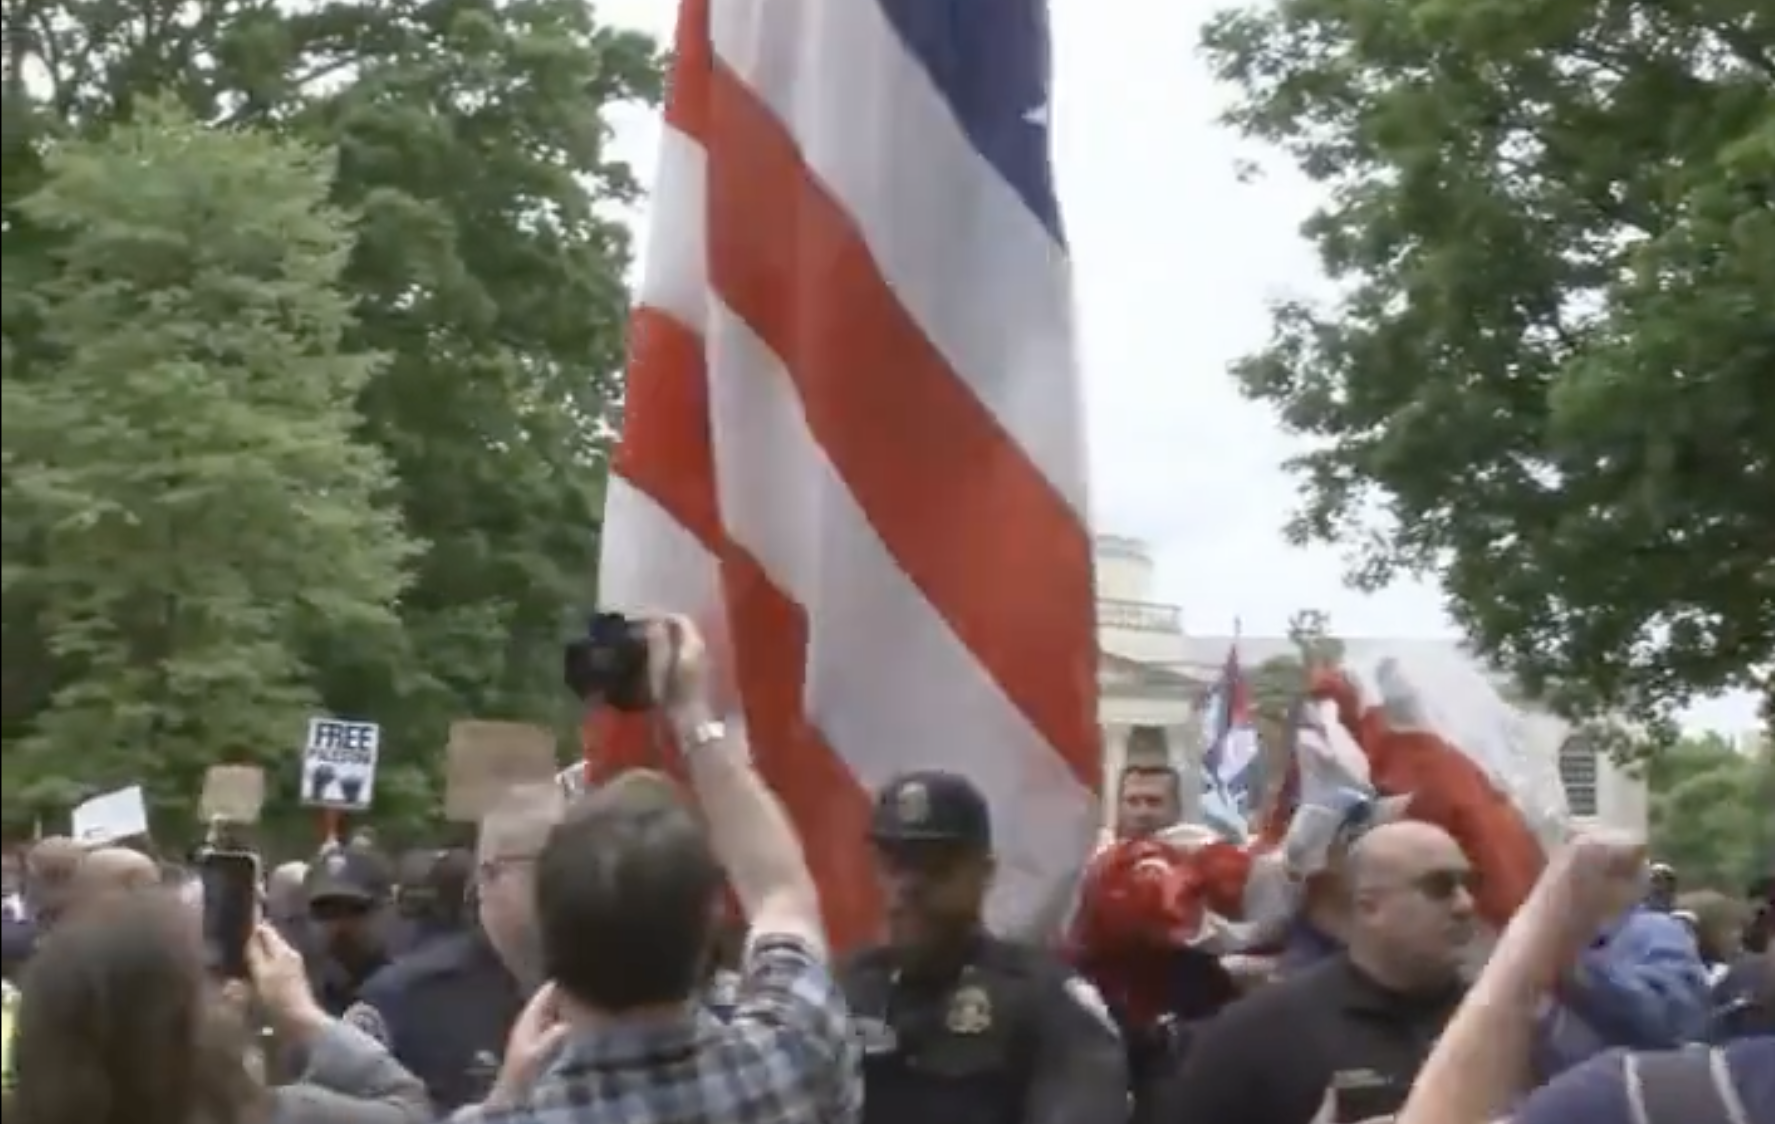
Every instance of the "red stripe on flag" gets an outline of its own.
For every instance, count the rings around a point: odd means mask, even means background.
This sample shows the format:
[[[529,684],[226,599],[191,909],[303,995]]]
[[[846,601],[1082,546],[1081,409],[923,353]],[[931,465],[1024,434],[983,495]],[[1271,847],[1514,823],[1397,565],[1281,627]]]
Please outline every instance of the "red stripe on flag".
[[[1090,538],[1074,512],[941,357],[883,280],[850,219],[804,165],[787,130],[742,82],[718,63],[714,71],[708,130],[710,275],[716,292],[786,364],[816,439],[899,565],[1007,695],[1091,792],[1099,790],[1101,759],[1095,709],[1096,647]]]
[[[706,547],[714,557],[719,557],[723,532],[719,512],[710,418],[710,401],[701,337],[674,319],[654,309],[640,305],[631,315],[629,371],[624,406],[624,431],[614,459],[614,469],[651,498]]]
[[[640,308],[635,312],[629,395],[617,468],[628,482],[656,502],[720,561],[739,691],[758,768],[782,800],[804,843],[834,948],[852,948],[877,936],[881,902],[865,841],[871,805],[852,774],[803,714],[807,624],[802,608],[773,585],[753,558],[726,538],[720,523],[710,438],[708,387],[700,337],[655,309]],[[604,712],[587,723],[588,776],[595,784],[627,768],[660,767],[646,720]]]
[[[706,137],[709,114],[710,79],[714,62],[709,26],[708,0],[682,0],[674,38],[672,67],[668,83],[665,116],[668,125],[700,141]]]
[[[850,950],[879,939],[882,905],[876,873],[866,842],[872,802],[803,710],[808,629],[804,608],[778,590],[754,559],[730,542],[723,554],[722,569],[734,643],[735,665],[755,759],[794,821],[819,890],[828,938],[835,949]]]
[[[1378,706],[1364,711],[1358,738],[1369,758],[1374,786],[1383,794],[1410,794],[1409,816],[1442,827],[1458,842],[1478,874],[1475,896],[1476,911],[1490,925],[1501,930],[1525,902],[1544,868],[1545,850],[1519,810],[1471,758],[1433,733],[1411,730],[1393,730]]]

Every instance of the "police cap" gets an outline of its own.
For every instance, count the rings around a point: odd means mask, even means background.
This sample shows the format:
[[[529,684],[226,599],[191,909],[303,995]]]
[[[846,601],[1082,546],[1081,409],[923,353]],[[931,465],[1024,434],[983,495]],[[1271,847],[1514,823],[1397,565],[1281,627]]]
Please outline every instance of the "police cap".
[[[992,842],[990,808],[980,789],[962,775],[937,770],[906,773],[886,785],[878,795],[871,825],[871,839],[882,844],[948,843],[989,850]]]
[[[332,912],[366,910],[374,908],[388,899],[392,888],[391,873],[379,855],[362,849],[332,846],[323,851],[310,866],[305,883],[306,896],[312,912]]]

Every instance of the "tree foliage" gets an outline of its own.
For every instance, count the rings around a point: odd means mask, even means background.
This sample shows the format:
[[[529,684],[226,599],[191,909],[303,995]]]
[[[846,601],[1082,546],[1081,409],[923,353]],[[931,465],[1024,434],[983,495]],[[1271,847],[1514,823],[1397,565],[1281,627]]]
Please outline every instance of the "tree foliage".
[[[1749,755],[1716,734],[1684,739],[1647,765],[1652,846],[1657,858],[1676,867],[1685,887],[1710,887],[1734,894],[1765,872],[1775,834],[1771,811],[1775,806],[1775,760]]]
[[[236,451],[234,483],[204,533],[237,537],[221,544],[247,584],[204,594],[240,598],[241,620],[283,619],[269,592],[301,583],[299,597],[330,608],[276,639],[208,620],[215,656],[242,645],[228,673],[266,695],[384,724],[379,804],[397,816],[434,805],[444,729],[456,717],[500,717],[569,724],[559,682],[559,639],[591,595],[604,466],[621,365],[629,240],[616,208],[637,192],[630,170],[611,157],[605,111],[614,102],[658,95],[658,51],[647,38],[602,27],[579,0],[332,0],[314,5],[158,0],[20,0],[5,6],[4,144],[0,207],[5,233],[1,331],[9,413],[15,388],[60,383],[74,360],[59,343],[74,308],[88,316],[91,398],[62,393],[72,450],[103,453],[106,349],[122,349],[167,297],[144,291],[140,307],[103,306],[81,294],[65,263],[71,240],[118,237],[98,224],[60,223],[34,199],[67,147],[122,169],[161,99],[188,114],[194,151],[318,153],[335,169],[325,204],[353,220],[332,287],[345,305],[337,354],[359,365],[361,379],[338,405],[364,464],[386,464],[387,541],[414,543],[400,596],[384,586],[378,618],[347,552],[335,558],[292,558],[303,534],[346,536],[351,521],[260,536],[273,469],[298,441],[296,429]],[[4,729],[9,813],[58,815],[66,808],[24,801],[37,782],[59,774],[89,781],[72,728],[48,720],[68,691],[132,700],[135,686],[84,664],[51,641],[59,624],[43,602],[10,595],[5,605]],[[137,740],[107,748],[120,772],[132,758],[171,778],[223,757],[276,758],[291,778],[302,725],[269,716],[227,728],[219,708],[213,721],[151,751]],[[8,496],[6,570],[43,590],[45,516],[15,512]],[[235,377],[209,348],[250,333],[246,323],[218,323],[171,372],[214,390]],[[297,233],[267,197],[254,263],[242,234],[240,272],[257,279]],[[169,461],[189,434],[136,430],[104,470],[124,480],[126,457]],[[226,168],[203,175],[188,161],[164,205],[204,187],[227,198]],[[284,387],[269,379],[256,391],[285,404],[329,402],[324,382]],[[123,545],[91,536],[67,572],[96,573]],[[52,447],[55,430],[24,431],[41,413],[7,420],[7,446]],[[311,489],[309,503],[359,511],[341,461],[339,482]],[[143,368],[131,373],[143,398],[176,395]],[[134,652],[149,640],[137,615],[114,625]],[[192,332],[214,308],[186,308]],[[223,509],[244,520],[226,531]]]
[[[134,122],[97,141],[71,141],[47,154],[45,183],[19,204],[22,215],[58,239],[55,277],[32,292],[41,341],[53,359],[52,377],[7,379],[3,403],[7,522],[31,530],[28,559],[7,557],[5,598],[33,606],[47,657],[67,669],[7,761],[7,792],[27,802],[64,802],[69,775],[93,783],[143,782],[188,798],[202,778],[192,766],[226,750],[265,760],[319,705],[304,640],[334,634],[392,637],[411,544],[384,500],[393,481],[383,456],[357,437],[356,399],[377,370],[375,357],[344,345],[351,309],[336,285],[351,244],[344,217],[326,206],[331,162],[274,137],[208,129],[145,102]]]
[[[1435,574],[1479,652],[1566,709],[1663,712],[1696,694],[1743,686],[1769,693],[1775,642],[1775,400],[1766,393],[1775,357],[1775,13],[1748,0],[1282,0],[1220,14],[1205,32],[1209,60],[1238,96],[1230,123],[1289,156],[1328,198],[1305,227],[1340,295],[1328,307],[1295,300],[1276,308],[1271,344],[1236,367],[1243,392],[1274,407],[1311,450],[1293,462],[1305,496],[1292,537],[1353,545],[1358,582],[1378,586],[1404,571]]]
[[[1311,668],[1336,665],[1345,647],[1333,631],[1329,615],[1320,610],[1303,609],[1289,615],[1288,638],[1294,651],[1264,659],[1249,675],[1254,720],[1261,746],[1262,773],[1265,779],[1265,803],[1279,794],[1291,743],[1289,727],[1295,706],[1303,696]]]

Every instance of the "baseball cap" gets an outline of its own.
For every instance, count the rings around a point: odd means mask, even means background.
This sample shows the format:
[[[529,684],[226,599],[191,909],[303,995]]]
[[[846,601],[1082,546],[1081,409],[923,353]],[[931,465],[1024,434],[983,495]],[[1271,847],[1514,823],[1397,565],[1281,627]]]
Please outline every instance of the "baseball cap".
[[[882,844],[950,843],[988,850],[992,842],[990,809],[983,792],[963,775],[938,770],[905,773],[882,788],[878,794],[870,828],[870,839]]]
[[[391,879],[383,861],[376,853],[352,847],[325,850],[310,866],[304,888],[311,909],[324,904],[369,907],[380,904],[389,896]]]

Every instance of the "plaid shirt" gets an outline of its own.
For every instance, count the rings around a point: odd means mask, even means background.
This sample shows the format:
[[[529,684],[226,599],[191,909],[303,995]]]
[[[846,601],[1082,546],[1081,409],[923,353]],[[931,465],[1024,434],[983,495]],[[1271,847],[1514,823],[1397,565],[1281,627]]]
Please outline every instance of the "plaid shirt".
[[[742,971],[734,1011],[724,1022],[700,1003],[677,1022],[639,1026],[605,1026],[571,1039],[524,1099],[511,1107],[468,1109],[451,1118],[457,1124],[708,1124],[858,1124],[861,1118],[862,1088],[860,1054],[843,995],[823,959],[803,942],[787,937],[765,937],[756,942]]]

